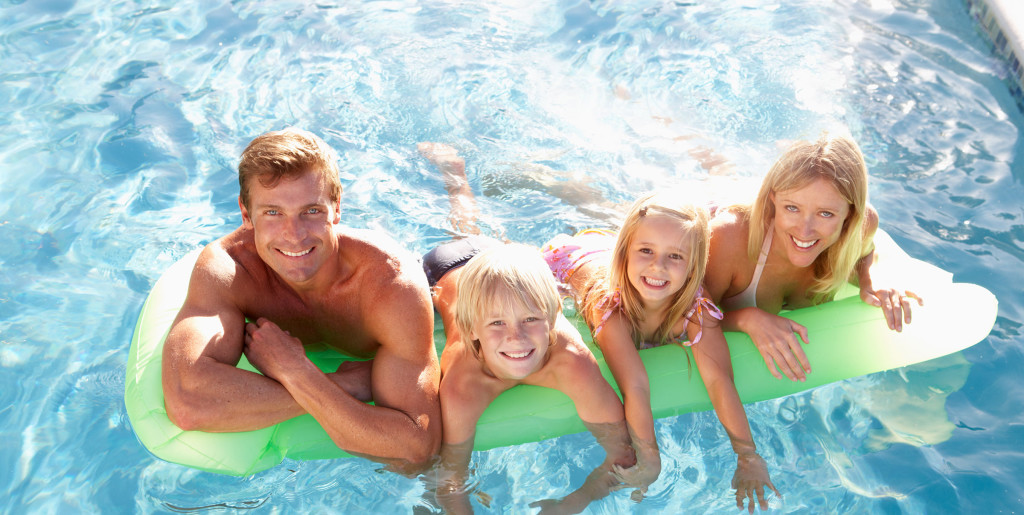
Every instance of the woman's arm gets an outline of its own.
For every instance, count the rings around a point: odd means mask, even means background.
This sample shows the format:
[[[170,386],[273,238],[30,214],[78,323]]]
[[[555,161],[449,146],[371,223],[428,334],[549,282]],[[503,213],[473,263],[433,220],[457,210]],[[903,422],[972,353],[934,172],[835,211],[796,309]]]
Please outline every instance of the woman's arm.
[[[805,380],[810,370],[810,364],[801,346],[801,337],[804,344],[808,343],[806,327],[755,307],[726,312],[722,324],[723,331],[740,331],[749,335],[764,360],[769,371],[776,379],[784,375],[792,380]],[[713,302],[721,306],[722,299],[739,294],[748,288],[752,280],[757,261],[748,255],[747,247],[749,226],[747,221],[732,211],[724,211],[715,216],[711,224],[710,253],[704,280],[706,292]]]
[[[737,506],[742,509],[745,500],[749,500],[748,509],[753,512],[755,497],[762,510],[767,509],[767,502],[764,496],[766,486],[779,495],[778,491],[771,482],[765,462],[757,453],[745,411],[735,387],[730,355],[720,326],[707,324],[703,327],[701,341],[691,347],[700,374],[719,420],[729,437],[733,448],[737,455],[737,468],[732,481],[732,487],[736,489]],[[691,321],[688,325],[688,333],[692,341],[700,328],[697,323]]]
[[[873,242],[874,235],[877,230],[879,221],[877,213],[874,208],[868,206],[865,216],[863,231],[863,248],[870,249],[856,264],[851,281],[859,286],[861,299],[866,303],[882,308],[888,327],[892,330],[901,331],[904,323],[911,324],[911,299],[917,300],[918,305],[923,305],[923,300],[915,293],[891,287],[875,288],[872,277],[872,270],[878,261],[878,257]]]
[[[801,345],[809,343],[807,328],[791,320],[765,311],[756,307],[748,307],[725,313],[720,331],[738,331],[746,333],[751,339],[762,356],[769,371],[775,377],[780,379],[783,375],[792,380],[806,381],[806,374],[811,373],[811,366]]]

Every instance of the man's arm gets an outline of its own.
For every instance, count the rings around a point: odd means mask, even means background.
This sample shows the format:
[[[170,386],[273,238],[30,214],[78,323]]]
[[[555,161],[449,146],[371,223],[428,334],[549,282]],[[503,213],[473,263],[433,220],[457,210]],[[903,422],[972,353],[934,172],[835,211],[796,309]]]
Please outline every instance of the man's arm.
[[[426,464],[437,452],[441,441],[440,410],[438,396],[439,369],[432,339],[433,317],[426,286],[405,281],[382,288],[365,288],[361,302],[373,309],[364,311],[365,328],[380,344],[372,365],[371,384],[375,405],[367,405],[351,396],[308,360],[298,339],[292,337],[271,322],[262,319],[246,327],[246,355],[260,371],[280,382],[304,410],[314,416],[338,447],[353,453],[385,461],[399,460],[412,464]]]
[[[286,420],[304,412],[283,386],[270,378],[235,367],[243,350],[244,315],[230,300],[230,281],[233,270],[228,268],[224,260],[231,259],[216,248],[209,247],[202,252],[193,271],[186,300],[166,339],[163,351],[162,381],[168,418],[181,429],[223,432],[254,430]]]

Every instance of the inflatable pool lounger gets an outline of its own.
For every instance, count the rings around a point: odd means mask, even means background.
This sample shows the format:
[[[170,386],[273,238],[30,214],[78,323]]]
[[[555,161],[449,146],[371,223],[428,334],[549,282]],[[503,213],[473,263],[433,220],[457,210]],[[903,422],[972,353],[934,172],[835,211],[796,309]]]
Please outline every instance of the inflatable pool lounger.
[[[810,343],[804,347],[813,370],[804,383],[772,377],[751,340],[743,333],[726,332],[734,369],[736,386],[744,404],[785,396],[832,382],[921,362],[962,350],[986,338],[996,319],[997,301],[989,291],[977,285],[952,282],[951,275],[931,265],[908,257],[880,230],[875,245],[899,256],[887,268],[926,301],[924,307],[913,306],[913,321],[900,333],[888,330],[881,310],[863,303],[852,286],[837,295],[837,300],[818,306],[791,311],[783,314],[808,328]],[[279,464],[285,457],[301,460],[341,458],[351,456],[337,447],[311,415],[304,415],[261,430],[233,433],[211,433],[179,430],[167,417],[161,383],[161,359],[164,340],[185,298],[191,273],[199,251],[194,251],[170,267],[157,282],[145,302],[135,329],[127,363],[125,403],[134,430],[141,442],[160,459],[207,471],[241,476],[253,474]],[[585,431],[569,398],[554,390],[522,384],[505,392],[492,403],[478,421],[475,450],[514,445]],[[698,372],[681,346],[669,345],[640,351],[650,379],[652,411],[656,419],[713,408]],[[325,347],[313,345],[306,354],[324,371],[333,371],[346,357]],[[598,349],[594,350],[606,378],[615,385]],[[570,316],[588,341],[589,330],[579,318]],[[438,326],[434,341],[443,346],[444,332]],[[243,355],[239,367],[255,371]]]

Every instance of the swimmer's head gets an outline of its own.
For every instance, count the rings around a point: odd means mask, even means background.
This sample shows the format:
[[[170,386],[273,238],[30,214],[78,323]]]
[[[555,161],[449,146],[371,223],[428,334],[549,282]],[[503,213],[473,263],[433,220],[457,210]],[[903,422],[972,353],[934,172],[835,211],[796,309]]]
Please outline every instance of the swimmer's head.
[[[508,244],[488,248],[472,258],[462,269],[457,280],[457,297],[455,307],[455,321],[464,342],[495,376],[510,379],[522,379],[539,369],[545,361],[548,349],[554,342],[554,328],[561,304],[553,276],[538,250],[524,245]]]
[[[335,204],[339,201],[342,189],[338,176],[337,156],[325,141],[310,132],[296,128],[287,128],[283,130],[265,133],[252,140],[243,152],[238,166],[240,191],[240,202],[246,209],[250,208],[250,192],[252,181],[257,180],[263,187],[272,188],[282,179],[292,179],[307,173],[312,173],[318,176],[322,184],[326,186],[330,201]]]
[[[825,240],[835,240],[817,256],[814,262],[816,282],[812,289],[817,296],[826,296],[847,281],[856,261],[863,255],[861,233],[868,202],[868,174],[863,154],[855,141],[845,136],[833,137],[825,133],[816,141],[799,141],[790,146],[771,168],[763,180],[762,185],[750,212],[750,232],[748,240],[748,255],[757,256],[768,230],[773,230],[777,212],[775,197],[784,192],[799,192],[816,184],[828,184],[846,205],[848,213],[834,236],[822,236]]]
[[[674,323],[690,309],[702,284],[707,263],[709,248],[709,215],[704,207],[679,200],[682,196],[676,192],[666,191],[643,195],[631,207],[620,230],[613,253],[610,275],[611,286],[619,290],[623,307],[634,329],[634,336],[638,337],[639,323],[645,320],[647,309],[656,306],[669,305],[667,314],[655,334],[656,343],[662,343],[668,337]]]

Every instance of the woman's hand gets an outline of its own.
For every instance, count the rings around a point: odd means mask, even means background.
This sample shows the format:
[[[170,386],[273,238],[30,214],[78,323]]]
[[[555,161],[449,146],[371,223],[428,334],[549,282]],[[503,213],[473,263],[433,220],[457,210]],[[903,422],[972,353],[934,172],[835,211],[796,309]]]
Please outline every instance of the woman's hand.
[[[741,511],[744,507],[744,501],[747,501],[747,507],[749,514],[754,512],[755,498],[762,511],[769,509],[765,494],[766,485],[777,496],[781,497],[781,495],[771,482],[765,461],[756,452],[750,452],[737,455],[737,467],[733,477],[731,485],[735,489],[736,505]]]
[[[864,302],[882,309],[889,329],[899,332],[902,331],[903,325],[911,323],[911,299],[916,300],[919,306],[923,306],[923,299],[913,292],[891,288],[873,289],[869,285],[860,287],[860,297]]]
[[[801,346],[801,338],[804,344],[809,343],[807,328],[786,318],[769,313],[753,306],[726,315],[744,318],[737,326],[744,332],[748,334],[762,356],[770,373],[780,380],[783,374],[790,379],[804,381],[811,368],[805,353]]]

